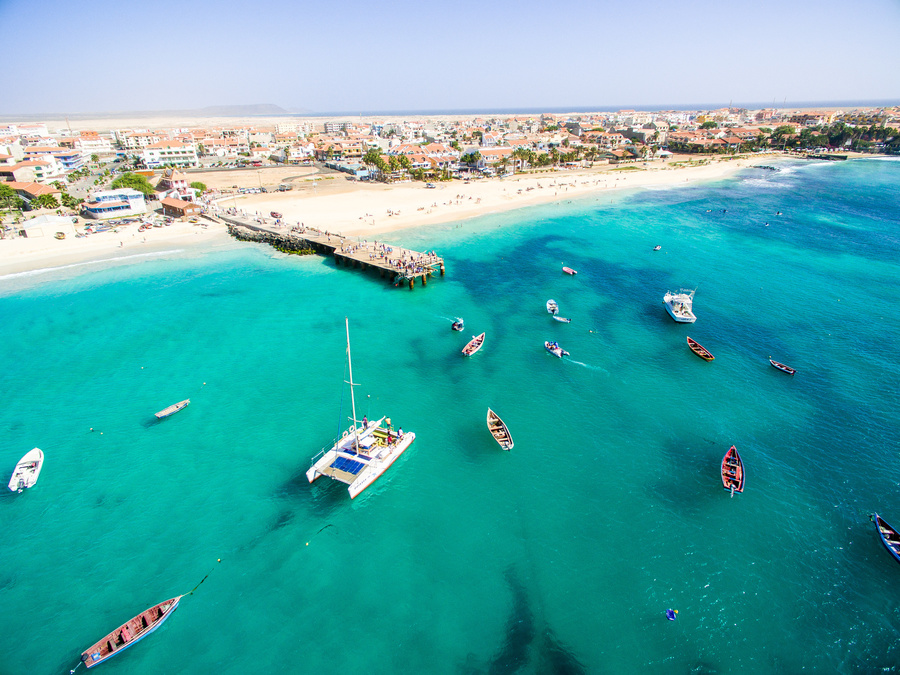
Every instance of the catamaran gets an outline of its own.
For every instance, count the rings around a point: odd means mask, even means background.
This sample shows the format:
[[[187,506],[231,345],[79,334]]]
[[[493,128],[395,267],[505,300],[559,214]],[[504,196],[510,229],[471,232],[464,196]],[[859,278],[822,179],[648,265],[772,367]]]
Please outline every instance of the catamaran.
[[[695,323],[696,317],[692,311],[692,302],[694,294],[694,290],[689,290],[681,289],[675,293],[667,292],[663,300],[667,311],[676,322],[683,323]]]
[[[334,444],[330,449],[322,451],[312,459],[312,464],[306,475],[310,484],[322,475],[347,484],[351,499],[361,493],[379,478],[415,440],[415,432],[394,431],[390,419],[385,417],[370,422],[365,416],[361,423],[356,419],[354,388],[358,384],[353,382],[349,334],[349,322],[345,318],[346,328],[348,365],[352,412],[352,424]]]

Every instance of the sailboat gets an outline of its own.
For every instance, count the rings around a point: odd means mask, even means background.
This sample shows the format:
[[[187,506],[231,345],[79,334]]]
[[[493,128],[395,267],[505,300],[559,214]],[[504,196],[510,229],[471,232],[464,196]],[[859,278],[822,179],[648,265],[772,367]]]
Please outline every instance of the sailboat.
[[[312,464],[306,475],[310,484],[322,475],[347,484],[351,500],[362,492],[387,470],[415,439],[415,432],[393,431],[390,419],[385,417],[370,422],[365,416],[361,424],[356,417],[354,388],[352,368],[349,333],[349,321],[345,318],[347,341],[347,352],[352,411],[352,424],[334,444],[330,449],[322,451],[312,459]]]

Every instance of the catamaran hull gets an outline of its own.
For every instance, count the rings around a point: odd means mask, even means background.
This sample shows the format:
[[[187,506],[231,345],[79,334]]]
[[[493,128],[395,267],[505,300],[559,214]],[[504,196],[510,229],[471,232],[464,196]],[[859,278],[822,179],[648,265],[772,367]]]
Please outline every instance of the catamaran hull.
[[[374,483],[399,457],[412,443],[415,439],[415,432],[407,432],[387,457],[378,462],[377,466],[370,464],[364,474],[355,482],[349,486],[348,491],[352,500],[358,495]]]

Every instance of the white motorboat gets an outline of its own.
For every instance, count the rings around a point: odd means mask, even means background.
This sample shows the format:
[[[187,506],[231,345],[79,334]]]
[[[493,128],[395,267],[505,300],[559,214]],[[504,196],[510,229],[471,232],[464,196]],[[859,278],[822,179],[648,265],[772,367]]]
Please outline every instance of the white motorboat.
[[[566,323],[570,323],[572,319],[568,318],[565,318],[557,315],[553,315],[552,318],[555,320],[559,322]]]
[[[544,345],[546,350],[555,356],[561,358],[566,355],[570,355],[568,351],[564,350],[559,346],[558,342],[545,341]]]
[[[675,293],[669,292],[665,294],[663,301],[667,311],[672,318],[677,322],[682,323],[692,323],[696,321],[696,317],[692,311],[692,302],[695,291],[691,290],[681,289]]]
[[[394,431],[390,419],[385,417],[375,421],[369,421],[364,417],[361,424],[356,418],[352,371],[349,337],[349,325],[346,321],[348,366],[350,381],[352,415],[352,424],[334,444],[330,449],[322,451],[312,460],[312,464],[306,475],[310,484],[322,475],[349,485],[348,491],[352,499],[365,490],[393,464],[415,439],[415,432]]]
[[[44,460],[44,453],[38,448],[34,448],[23,456],[17,464],[8,485],[9,490],[21,492],[25,489],[33,487],[36,483],[40,474]]]
[[[559,312],[559,308],[557,302],[551,299],[547,301],[546,306],[547,312],[555,316]]]

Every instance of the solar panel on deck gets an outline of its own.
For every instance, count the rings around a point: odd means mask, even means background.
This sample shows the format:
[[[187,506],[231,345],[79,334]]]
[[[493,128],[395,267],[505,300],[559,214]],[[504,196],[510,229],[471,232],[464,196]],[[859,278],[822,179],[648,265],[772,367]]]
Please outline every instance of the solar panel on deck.
[[[339,455],[331,465],[332,468],[356,475],[365,466],[363,463],[340,456]]]

